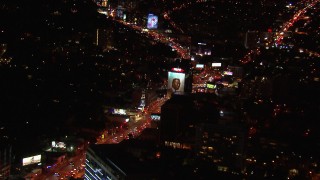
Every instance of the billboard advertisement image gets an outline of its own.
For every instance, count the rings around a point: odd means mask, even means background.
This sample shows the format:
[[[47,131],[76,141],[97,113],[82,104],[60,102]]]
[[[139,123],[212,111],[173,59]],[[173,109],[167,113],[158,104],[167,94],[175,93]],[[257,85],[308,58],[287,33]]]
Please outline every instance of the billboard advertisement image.
[[[23,158],[22,165],[24,166],[32,164],[39,163],[41,162],[41,155],[35,155],[37,156],[26,157],[28,158]]]
[[[117,15],[117,17],[120,17],[118,18],[123,19],[124,14],[123,11],[124,13],[124,8],[122,6],[118,6],[116,11]]]
[[[147,24],[147,28],[150,29],[157,29],[158,25],[158,16],[151,14],[149,14],[148,17]]]
[[[173,92],[184,92],[185,78],[185,73],[171,72],[170,70],[168,73],[168,89]]]

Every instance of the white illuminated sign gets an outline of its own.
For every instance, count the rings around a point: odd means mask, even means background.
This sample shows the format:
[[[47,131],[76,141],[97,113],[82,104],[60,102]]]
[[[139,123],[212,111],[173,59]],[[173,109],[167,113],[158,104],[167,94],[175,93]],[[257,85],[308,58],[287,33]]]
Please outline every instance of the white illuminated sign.
[[[37,156],[26,157],[28,158],[23,158],[22,165],[25,166],[27,165],[34,164],[41,162],[41,155],[35,155]]]
[[[212,67],[221,67],[221,63],[212,63]]]
[[[204,64],[196,64],[196,68],[204,68]]]
[[[64,142],[60,142],[52,141],[52,147],[55,148],[63,148],[61,149],[66,148],[66,144]]]
[[[113,114],[126,115],[126,110],[124,109],[114,109],[114,110]]]

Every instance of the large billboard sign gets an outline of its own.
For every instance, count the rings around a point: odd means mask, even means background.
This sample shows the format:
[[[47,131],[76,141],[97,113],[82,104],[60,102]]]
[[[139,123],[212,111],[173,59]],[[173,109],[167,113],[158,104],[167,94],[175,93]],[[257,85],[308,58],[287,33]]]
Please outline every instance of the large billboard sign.
[[[201,69],[205,68],[204,67],[204,64],[196,64],[196,68]]]
[[[214,84],[207,83],[206,86],[208,89],[215,89],[216,87],[216,85]]]
[[[126,110],[124,109],[114,109],[112,113],[113,114],[122,115],[126,115]]]
[[[212,63],[212,67],[221,67],[222,64],[220,63]]]
[[[158,16],[152,14],[148,14],[147,27],[149,29],[157,29],[158,27]]]
[[[123,19],[124,14],[123,11],[124,13],[124,8],[123,7],[119,5],[117,8],[116,13],[117,13],[117,17],[120,17],[118,18]]]
[[[229,71],[224,71],[223,74],[226,75],[232,76],[233,74],[233,72]]]
[[[41,155],[35,155],[37,156],[26,157],[28,158],[23,158],[22,165],[24,166],[32,164],[40,163],[41,161]]]
[[[159,114],[153,114],[155,113],[151,114],[151,119],[155,121],[160,121],[161,117],[161,115]]]
[[[168,89],[173,92],[184,92],[185,80],[185,73],[179,72],[175,72],[169,71],[168,74]]]
[[[51,145],[52,143],[52,148],[56,148],[65,149],[66,148],[66,144],[64,142],[60,142],[52,141]]]

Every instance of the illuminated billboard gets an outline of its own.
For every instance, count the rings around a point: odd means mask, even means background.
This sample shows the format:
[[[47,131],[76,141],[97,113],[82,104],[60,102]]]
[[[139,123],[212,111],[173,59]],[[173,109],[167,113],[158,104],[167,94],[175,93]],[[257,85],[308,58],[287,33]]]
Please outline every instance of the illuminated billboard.
[[[196,64],[196,68],[200,68],[200,69],[204,68],[204,64]]]
[[[125,115],[126,115],[126,110],[124,109],[114,109],[112,113],[112,114]]]
[[[149,29],[157,29],[158,25],[158,16],[152,14],[148,14],[147,27]]]
[[[41,161],[41,155],[35,155],[37,156],[26,157],[28,158],[23,158],[22,165],[24,166],[32,164],[40,163]]]
[[[151,119],[155,121],[159,121],[161,119],[161,115],[159,114],[151,114]]]
[[[212,63],[212,67],[221,67],[221,63]]]
[[[124,14],[123,11],[124,13],[124,8],[123,7],[119,5],[117,8],[116,13],[117,13],[117,17],[120,17],[118,18],[123,19]]]
[[[170,71],[168,73],[168,89],[173,92],[184,92],[185,78],[185,73],[178,72],[174,72]]]
[[[208,84],[205,86],[209,89],[215,89],[216,87],[216,85],[212,84]]]
[[[66,144],[64,142],[60,142],[52,141],[52,147],[54,148],[58,148],[65,149],[66,148]]]
[[[223,74],[226,75],[232,76],[233,74],[233,72],[229,71],[224,71]]]

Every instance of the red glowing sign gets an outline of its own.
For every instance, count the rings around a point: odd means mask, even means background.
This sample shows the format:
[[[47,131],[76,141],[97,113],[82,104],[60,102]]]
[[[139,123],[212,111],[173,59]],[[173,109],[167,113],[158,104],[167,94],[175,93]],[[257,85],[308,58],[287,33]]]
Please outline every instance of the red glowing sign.
[[[175,72],[184,72],[184,70],[180,68],[172,68],[171,70]]]

